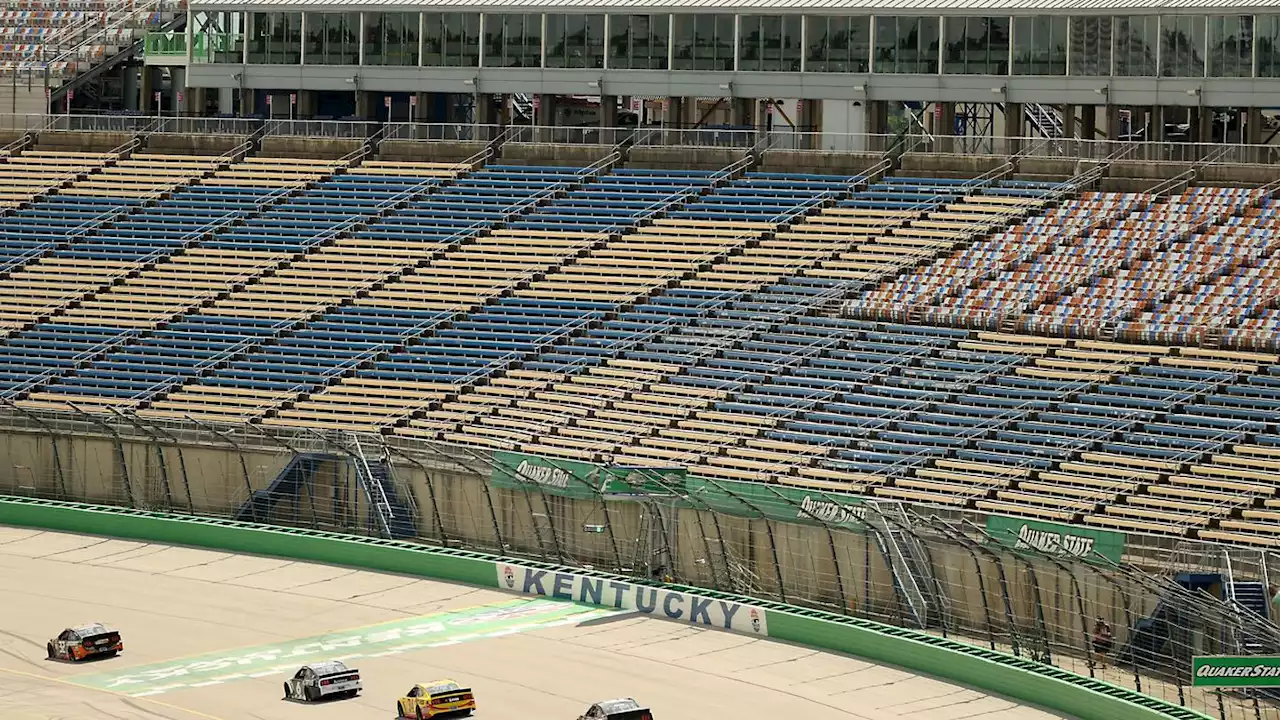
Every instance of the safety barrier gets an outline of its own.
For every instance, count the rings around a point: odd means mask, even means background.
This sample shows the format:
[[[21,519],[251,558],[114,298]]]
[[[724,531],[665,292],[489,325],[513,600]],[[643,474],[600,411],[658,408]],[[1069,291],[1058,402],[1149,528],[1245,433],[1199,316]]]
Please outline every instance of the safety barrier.
[[[1020,658],[892,626],[720,592],[628,578],[621,576],[465,551],[301,529],[283,528],[224,520],[28,498],[0,497],[0,525],[47,529],[311,561],[405,574],[637,611],[680,621],[690,622],[832,650],[942,678],[1088,720],[1209,720],[1206,715],[1125,689]]]

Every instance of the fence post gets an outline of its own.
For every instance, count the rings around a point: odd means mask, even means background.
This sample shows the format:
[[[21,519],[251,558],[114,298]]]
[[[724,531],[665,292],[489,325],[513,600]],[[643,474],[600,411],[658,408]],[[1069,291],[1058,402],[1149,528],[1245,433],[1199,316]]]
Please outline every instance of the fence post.
[[[207,431],[215,435],[234,448],[237,454],[247,492],[247,498],[252,499],[253,491],[250,475],[245,458],[243,448],[234,440],[222,432],[188,415],[186,418],[190,421],[203,428]],[[266,520],[260,520],[255,517],[255,522],[263,522]]]
[[[162,444],[154,433],[150,432],[137,420],[130,416],[120,412],[117,408],[109,407],[107,409],[124,421],[128,423],[139,430],[155,448],[164,493],[166,510],[171,509],[173,504],[167,469],[167,462],[163,450]]]
[[[86,412],[73,403],[66,403],[75,411],[91,423],[99,426],[106,430],[112,437],[114,441],[114,448],[119,464],[125,491],[130,507],[136,509],[138,505],[134,494],[127,461],[123,446],[123,440],[115,428]]]

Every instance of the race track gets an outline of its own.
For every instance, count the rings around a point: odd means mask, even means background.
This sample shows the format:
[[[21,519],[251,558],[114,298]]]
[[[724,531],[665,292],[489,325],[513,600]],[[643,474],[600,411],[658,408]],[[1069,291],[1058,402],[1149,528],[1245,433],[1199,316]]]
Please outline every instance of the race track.
[[[742,718],[981,720],[1042,720],[1061,716],[932,679],[846,657],[770,641],[620,613],[432,581],[323,565],[0,526],[0,716],[7,720],[66,720],[98,717],[116,720],[281,720],[285,719],[392,720],[396,699],[415,683],[448,677],[475,688],[479,720],[573,720],[593,701],[629,695],[652,707],[655,720]],[[282,701],[284,679],[306,660],[343,657],[360,670],[366,692],[356,700],[307,705]],[[72,665],[46,660],[45,642],[67,626],[98,620],[120,629],[126,651],[115,659]]]

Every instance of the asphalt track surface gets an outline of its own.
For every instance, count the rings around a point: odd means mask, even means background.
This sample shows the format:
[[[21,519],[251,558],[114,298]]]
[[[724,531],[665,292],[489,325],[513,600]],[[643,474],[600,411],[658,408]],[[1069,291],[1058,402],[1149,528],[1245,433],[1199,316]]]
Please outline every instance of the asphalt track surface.
[[[448,677],[475,688],[479,720],[573,720],[593,701],[629,695],[652,707],[656,720],[743,718],[981,720],[1039,720],[1061,716],[937,680],[835,654],[671,622],[444,583],[324,565],[0,526],[0,717],[4,720],[69,720],[90,717],[118,720],[392,720],[396,699],[416,683]],[[360,670],[365,690],[358,699],[308,705],[283,701],[283,680],[306,660],[343,657]],[[120,629],[126,650],[117,658],[74,665],[46,660],[46,642],[69,625],[101,621]]]

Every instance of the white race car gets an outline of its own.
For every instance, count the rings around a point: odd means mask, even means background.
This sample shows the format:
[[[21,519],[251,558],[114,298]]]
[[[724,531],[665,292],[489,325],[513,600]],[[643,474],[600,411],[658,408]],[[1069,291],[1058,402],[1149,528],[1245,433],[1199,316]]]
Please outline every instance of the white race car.
[[[284,699],[312,702],[324,699],[356,697],[362,689],[358,670],[348,668],[345,664],[338,660],[305,665],[292,677],[284,683]]]
[[[100,623],[92,623],[65,630],[47,644],[48,659],[76,662],[89,658],[102,657],[113,657],[124,650],[119,632]]]

